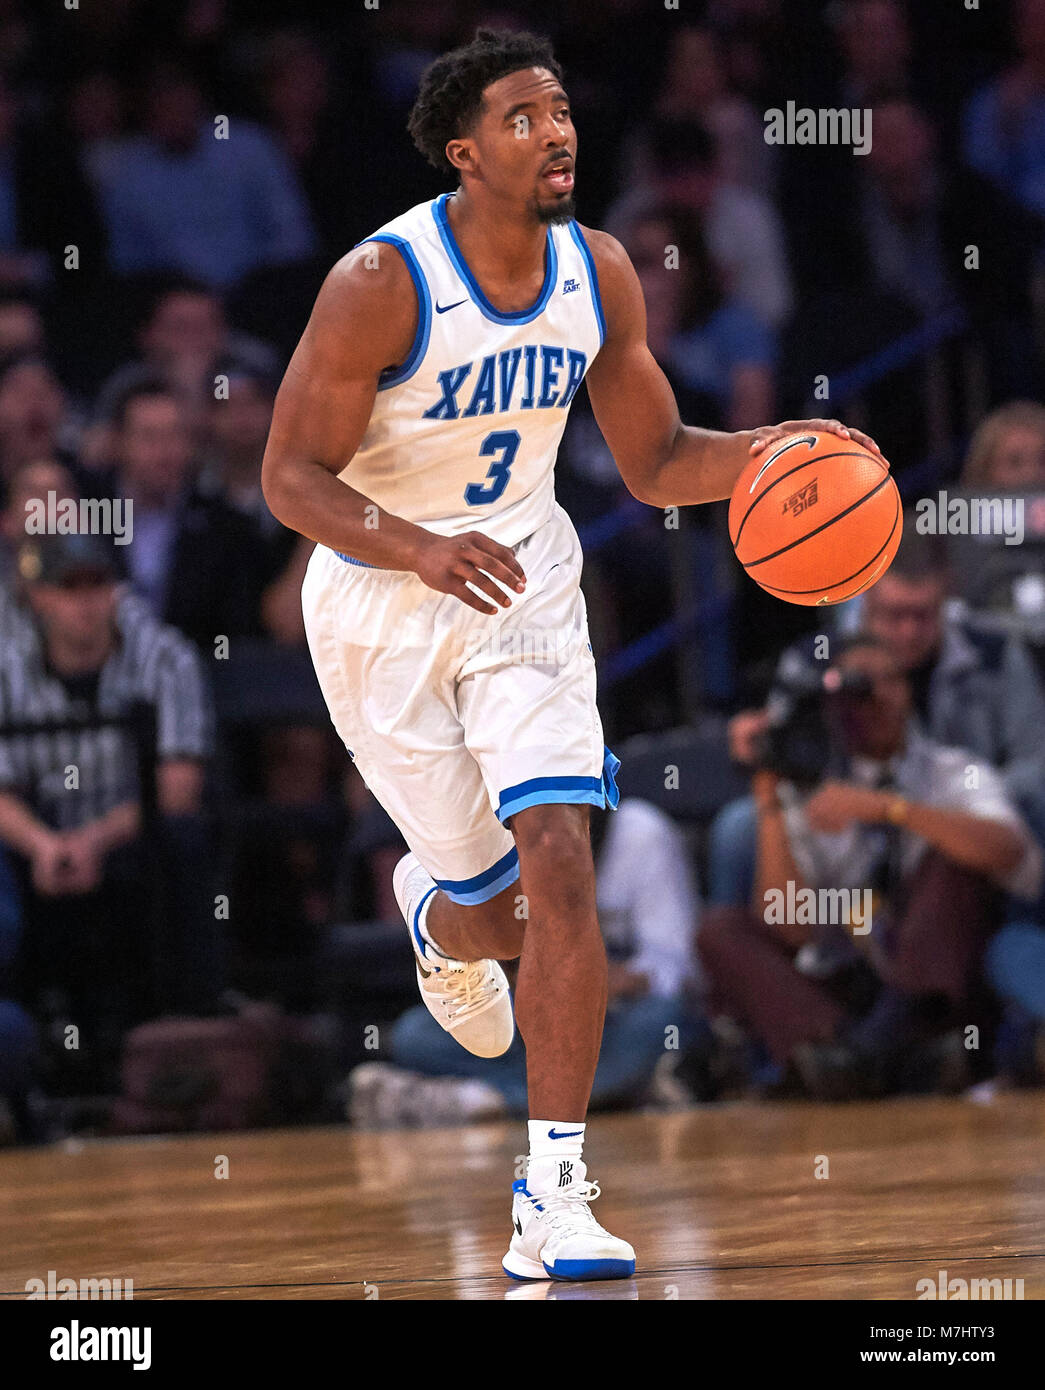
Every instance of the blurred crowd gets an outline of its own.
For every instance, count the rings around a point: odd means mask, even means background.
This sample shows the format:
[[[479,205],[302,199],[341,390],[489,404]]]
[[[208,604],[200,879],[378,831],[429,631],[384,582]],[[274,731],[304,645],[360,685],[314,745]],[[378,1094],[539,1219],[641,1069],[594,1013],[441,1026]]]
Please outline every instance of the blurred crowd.
[[[628,498],[582,393],[572,408],[556,485],[586,544],[585,584],[609,741],[711,731],[751,792],[680,818],[671,799],[627,794],[613,823],[595,826],[600,905],[614,972],[597,1104],[708,1099],[750,1090],[838,1099],[908,1089],[953,1089],[1000,1074],[1024,1084],[1045,1068],[1045,925],[1041,896],[1045,774],[1039,731],[1045,721],[1045,0],[968,10],[947,0],[712,0],[675,12],[649,0],[531,0],[521,9],[436,0],[332,14],[319,1],[130,0],[73,10],[0,0],[0,1133],[49,1133],[38,1098],[115,1094],[128,1032],[162,1016],[240,1024],[251,998],[329,1022],[293,1043],[323,1077],[353,1076],[336,1101],[360,1123],[429,1123],[525,1108],[521,1050],[476,1073],[415,1008],[389,877],[403,844],[330,731],[306,651],[298,593],[311,546],[272,519],[260,491],[260,465],[277,384],[329,265],[390,217],[444,190],[404,132],[420,72],[480,24],[531,27],[554,38],[579,129],[578,217],[621,238],[643,283],[650,347],[673,384],[684,421],[732,430],[803,415],[839,415],[877,438],[909,506],[942,488],[1027,499],[1027,536],[1020,547],[929,544],[910,515],[897,563],[866,599],[827,614],[770,601],[732,562],[722,504],[683,515],[678,526]],[[839,739],[846,764],[805,787],[764,755],[775,698],[817,661],[864,684]],[[791,882],[816,888],[874,882],[877,927],[868,937],[765,922],[765,891]],[[763,113],[788,105],[869,109],[872,147],[768,145]],[[114,522],[105,536],[57,524],[87,507]],[[369,1054],[364,1028],[395,1023],[390,1041]],[[133,502],[133,538],[117,530],[125,502]]]

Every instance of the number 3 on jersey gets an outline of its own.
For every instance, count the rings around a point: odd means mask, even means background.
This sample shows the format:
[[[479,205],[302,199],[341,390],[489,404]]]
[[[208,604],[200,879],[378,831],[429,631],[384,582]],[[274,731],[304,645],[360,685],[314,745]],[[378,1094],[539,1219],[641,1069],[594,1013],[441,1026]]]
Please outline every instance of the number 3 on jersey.
[[[479,450],[480,456],[487,457],[500,453],[500,457],[490,464],[484,482],[467,484],[464,493],[465,501],[470,507],[495,502],[507,488],[510,472],[522,438],[517,430],[493,432],[484,439]]]

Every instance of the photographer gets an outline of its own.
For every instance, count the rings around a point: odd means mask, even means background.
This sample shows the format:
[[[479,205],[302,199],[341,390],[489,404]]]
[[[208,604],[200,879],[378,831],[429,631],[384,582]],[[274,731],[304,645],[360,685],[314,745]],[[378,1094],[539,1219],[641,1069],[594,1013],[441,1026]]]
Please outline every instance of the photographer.
[[[956,1030],[982,1021],[980,965],[985,944],[1000,919],[1002,893],[1033,897],[1041,881],[1041,852],[1014,807],[997,772],[965,751],[930,742],[912,720],[909,682],[888,650],[873,636],[847,640],[812,698],[806,685],[763,752],[764,763],[753,779],[757,827],[751,898],[707,911],[697,940],[713,999],[763,1040],[776,1064],[821,1099],[840,1099],[887,1089],[956,1086],[969,1079]],[[770,912],[770,902],[798,902],[803,889],[851,891],[853,903],[873,903],[870,920],[825,921],[819,903],[815,912]],[[805,762],[804,788],[780,772],[800,773]]]
[[[860,600],[860,627],[882,643],[909,681],[913,716],[922,731],[936,743],[965,749],[1000,772],[1006,789],[1042,846],[1045,842],[1045,767],[1041,731],[1045,724],[1045,696],[1028,649],[1017,639],[985,630],[966,612],[949,603],[950,573],[941,536],[919,534],[909,518],[901,547],[888,572]],[[723,807],[711,829],[708,887],[711,902],[725,904],[749,897],[755,842],[754,805],[747,797]],[[729,750],[735,762],[752,767],[769,725],[771,710],[747,709],[730,719]],[[774,678],[773,691],[787,691],[811,677],[823,664],[815,658],[812,641],[791,645],[782,655]]]

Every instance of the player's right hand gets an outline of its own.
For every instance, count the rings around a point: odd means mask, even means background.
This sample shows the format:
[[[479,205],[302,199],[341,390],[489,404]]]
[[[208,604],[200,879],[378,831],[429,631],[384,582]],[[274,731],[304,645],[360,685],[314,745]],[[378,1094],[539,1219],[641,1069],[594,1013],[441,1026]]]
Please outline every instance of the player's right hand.
[[[516,592],[524,591],[526,579],[524,572],[510,549],[474,530],[458,535],[445,537],[433,534],[422,550],[414,572],[431,589],[454,595],[471,607],[484,614],[495,614],[499,607],[510,607],[511,599],[498,584]],[[481,590],[495,600],[497,608],[485,602],[468,585]]]

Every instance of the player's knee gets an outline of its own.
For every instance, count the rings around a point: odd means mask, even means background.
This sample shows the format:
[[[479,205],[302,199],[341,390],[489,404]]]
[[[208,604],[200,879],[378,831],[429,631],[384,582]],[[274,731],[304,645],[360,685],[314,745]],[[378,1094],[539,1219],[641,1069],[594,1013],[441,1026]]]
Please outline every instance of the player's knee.
[[[518,848],[522,879],[528,883],[540,883],[550,890],[569,895],[589,889],[593,876],[592,857],[586,807],[567,805],[530,807],[513,818],[513,830]]]

